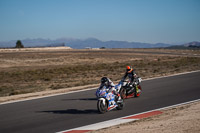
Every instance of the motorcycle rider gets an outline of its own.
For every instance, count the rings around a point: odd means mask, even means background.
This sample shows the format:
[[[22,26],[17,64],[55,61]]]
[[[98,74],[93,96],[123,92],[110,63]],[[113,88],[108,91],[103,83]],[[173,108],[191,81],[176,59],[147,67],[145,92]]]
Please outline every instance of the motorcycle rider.
[[[138,84],[139,80],[138,82],[138,77],[136,73],[135,74],[135,70],[130,66],[127,66],[126,69],[125,75],[123,77],[121,81],[124,81],[128,76],[130,83],[128,85],[130,88],[129,92],[131,93],[133,90],[133,86],[136,84],[134,83]],[[139,91],[137,86],[135,86],[136,90],[136,93],[138,93],[138,91]]]
[[[99,88],[100,89],[101,89],[105,86],[108,92],[113,92],[114,96],[115,94],[116,100],[117,101],[121,100],[121,97],[117,90],[115,89],[115,85],[114,84],[110,79],[106,77],[102,77],[101,80],[101,84]]]

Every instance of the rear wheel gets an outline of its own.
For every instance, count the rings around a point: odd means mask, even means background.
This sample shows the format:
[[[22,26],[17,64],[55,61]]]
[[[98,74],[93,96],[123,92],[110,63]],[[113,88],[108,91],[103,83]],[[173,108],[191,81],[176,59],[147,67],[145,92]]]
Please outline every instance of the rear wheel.
[[[98,100],[97,104],[97,108],[99,112],[103,114],[104,113],[107,111],[107,103],[106,101],[104,106],[103,100]]]

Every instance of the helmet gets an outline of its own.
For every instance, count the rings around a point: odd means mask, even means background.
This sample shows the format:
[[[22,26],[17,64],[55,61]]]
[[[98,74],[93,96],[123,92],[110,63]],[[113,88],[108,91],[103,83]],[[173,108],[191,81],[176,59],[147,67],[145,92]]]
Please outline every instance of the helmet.
[[[107,86],[109,83],[109,81],[107,77],[102,77],[101,80],[101,84],[103,84]]]
[[[128,73],[131,73],[133,70],[131,66],[127,66],[126,69]]]

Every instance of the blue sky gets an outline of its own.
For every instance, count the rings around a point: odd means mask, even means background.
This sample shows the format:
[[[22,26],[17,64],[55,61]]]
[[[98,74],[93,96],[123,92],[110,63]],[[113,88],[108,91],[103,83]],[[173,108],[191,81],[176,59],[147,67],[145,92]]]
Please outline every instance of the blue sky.
[[[154,43],[162,42],[165,43],[174,43],[196,41],[200,41],[200,0],[0,0],[0,41],[19,40],[28,38],[33,39],[37,38],[52,39],[52,40],[63,37],[72,38],[84,39],[92,37],[105,41],[112,40],[128,41]]]

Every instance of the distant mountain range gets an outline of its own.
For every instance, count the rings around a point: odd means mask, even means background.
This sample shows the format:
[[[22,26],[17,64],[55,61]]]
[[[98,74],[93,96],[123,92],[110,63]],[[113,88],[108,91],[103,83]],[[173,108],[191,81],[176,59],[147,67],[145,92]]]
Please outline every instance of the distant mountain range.
[[[171,44],[159,43],[154,44],[148,43],[135,42],[119,41],[112,41],[114,40],[108,41],[102,41],[95,38],[81,39],[76,39],[62,38],[54,40],[37,38],[39,39],[29,39],[21,40],[21,41],[25,48],[26,47],[52,47],[63,46],[67,46],[75,49],[94,48],[162,48],[171,47],[175,46]],[[4,42],[0,42],[0,48],[8,48],[15,47],[17,39],[12,41]],[[200,43],[198,42],[193,42],[190,44],[189,42],[189,46],[196,46],[197,43]],[[180,46],[179,44],[178,46]]]
[[[90,48],[99,48],[103,47],[108,48],[150,48],[165,47],[172,46],[169,44],[159,43],[155,44],[147,43],[135,42],[119,41],[112,41],[114,40],[108,41],[101,41],[97,39],[93,38],[87,38],[89,39],[82,40],[76,39],[78,40],[73,40],[66,42],[66,45],[72,48],[80,49],[87,48],[87,47]]]
[[[167,48],[174,49],[194,49],[198,48],[199,50],[200,46],[200,42],[195,41],[193,42],[186,43],[182,45],[174,45]]]
[[[75,49],[94,48],[103,48],[101,47],[110,48],[153,48],[164,47],[168,47],[172,45],[168,44],[160,43],[155,44],[147,43],[136,42],[118,41],[101,41],[95,38],[81,39],[76,39],[62,38],[54,40],[37,38],[39,39],[29,39],[21,40],[21,41],[25,48],[26,47],[40,47],[63,46],[67,46]],[[4,42],[0,42],[0,48],[8,48],[15,47],[17,39],[12,41]]]
[[[43,39],[39,38],[37,39],[27,39],[21,40],[21,41],[25,48],[26,47],[54,47],[61,46],[65,46],[65,44],[63,41],[62,43],[55,41],[57,40]],[[16,46],[16,44],[17,40],[11,40],[13,41],[4,42],[0,42],[0,48],[12,48]]]

